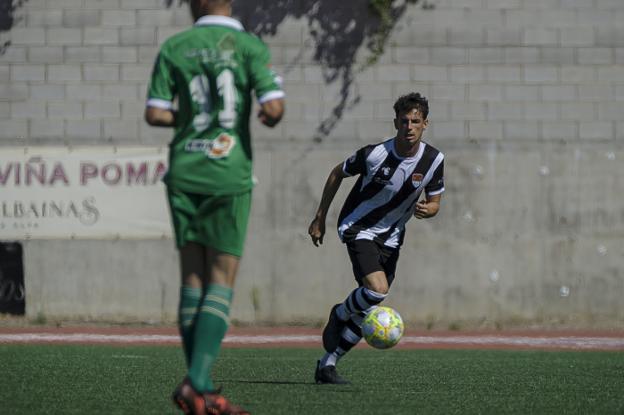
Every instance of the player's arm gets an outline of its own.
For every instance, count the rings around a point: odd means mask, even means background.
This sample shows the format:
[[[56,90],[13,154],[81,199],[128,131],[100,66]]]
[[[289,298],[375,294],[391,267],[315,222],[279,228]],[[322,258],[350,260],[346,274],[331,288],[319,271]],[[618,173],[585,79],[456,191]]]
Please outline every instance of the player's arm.
[[[425,200],[416,203],[414,211],[414,216],[419,219],[423,219],[432,217],[436,215],[439,211],[441,198],[441,194],[437,194],[435,195],[426,195]]]
[[[167,47],[164,45],[156,59],[152,73],[148,89],[148,97],[144,114],[144,118],[147,123],[152,126],[171,127],[175,126],[176,122],[176,113],[174,110],[173,102],[176,95],[176,88],[173,74],[174,70],[173,65],[167,57]]]
[[[414,216],[419,219],[431,218],[437,214],[440,208],[441,195],[444,191],[444,157],[442,153],[439,153],[436,158],[438,164],[428,184],[425,188],[425,199],[416,203],[414,210]]]
[[[278,99],[273,99],[262,103],[258,115],[258,119],[265,125],[269,127],[273,127],[279,123],[283,116],[284,112],[284,101],[283,97]]]
[[[176,114],[174,110],[147,106],[145,110],[144,116],[145,120],[148,124],[152,126],[171,127],[175,126],[175,120]]]
[[[323,239],[325,232],[325,221],[330,206],[340,186],[342,181],[345,178],[350,176],[343,171],[343,164],[341,163],[333,168],[325,184],[323,191],[321,200],[315,216],[311,224],[310,224],[308,232],[315,246],[318,246],[323,243]]]
[[[282,87],[282,79],[271,68],[271,61],[270,52],[267,46],[259,40],[249,42],[248,57],[248,67],[250,84],[255,91],[260,107],[257,116],[261,123],[269,127],[273,127],[279,123],[283,116],[285,107],[284,100],[285,94]]]

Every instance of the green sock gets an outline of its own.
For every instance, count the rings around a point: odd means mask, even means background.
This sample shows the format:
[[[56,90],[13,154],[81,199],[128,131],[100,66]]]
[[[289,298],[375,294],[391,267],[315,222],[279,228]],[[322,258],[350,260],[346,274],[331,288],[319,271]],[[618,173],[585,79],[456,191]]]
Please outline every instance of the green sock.
[[[187,364],[187,366],[190,366],[193,344],[193,336],[196,317],[201,299],[202,288],[195,288],[187,286],[182,286],[180,290],[180,299],[178,313],[178,325],[180,334],[182,338],[183,348]]]
[[[200,392],[207,392],[215,390],[211,375],[212,369],[220,349],[221,343],[227,330],[229,321],[229,311],[233,293],[231,288],[214,284],[210,284],[206,291],[195,322],[194,337],[191,363],[188,374],[193,387]]]

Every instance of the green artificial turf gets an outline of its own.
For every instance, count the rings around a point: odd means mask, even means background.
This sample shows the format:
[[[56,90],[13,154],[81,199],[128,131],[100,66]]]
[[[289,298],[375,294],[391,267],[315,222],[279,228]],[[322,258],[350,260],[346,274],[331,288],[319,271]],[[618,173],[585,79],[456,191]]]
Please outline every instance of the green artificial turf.
[[[224,349],[215,371],[215,379],[227,396],[256,415],[358,414],[624,414],[624,352],[568,352],[441,350],[389,350],[355,349],[339,364],[339,372],[354,383],[343,386],[313,384],[313,369],[321,350],[299,349]],[[19,414],[177,414],[169,400],[170,393],[184,374],[182,352],[175,347],[0,345],[0,414]]]

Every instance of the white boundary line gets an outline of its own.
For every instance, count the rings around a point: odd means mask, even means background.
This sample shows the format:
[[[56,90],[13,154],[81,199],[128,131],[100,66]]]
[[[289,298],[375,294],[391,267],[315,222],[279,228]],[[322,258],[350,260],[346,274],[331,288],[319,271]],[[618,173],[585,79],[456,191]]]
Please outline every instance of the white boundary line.
[[[595,349],[616,349],[624,350],[624,338],[598,337],[581,337],[577,336],[561,337],[538,337],[516,336],[456,336],[448,337],[420,336],[418,337],[406,337],[401,340],[402,343],[408,343],[425,345],[426,344],[460,345],[463,346],[513,346],[543,348]]]
[[[475,335],[469,336],[405,336],[400,343],[404,345],[426,346],[430,345],[471,347],[476,348],[485,346],[492,347],[554,348],[591,350],[590,349],[624,350],[624,337],[593,337],[571,336],[547,337]],[[134,343],[145,344],[180,344],[180,338],[176,335],[86,334],[86,333],[63,334],[41,333],[21,333],[19,334],[0,334],[0,344],[27,343],[109,343],[130,344]],[[274,344],[295,345],[309,343],[321,343],[321,336],[311,335],[231,335],[224,339],[224,344],[249,345]]]

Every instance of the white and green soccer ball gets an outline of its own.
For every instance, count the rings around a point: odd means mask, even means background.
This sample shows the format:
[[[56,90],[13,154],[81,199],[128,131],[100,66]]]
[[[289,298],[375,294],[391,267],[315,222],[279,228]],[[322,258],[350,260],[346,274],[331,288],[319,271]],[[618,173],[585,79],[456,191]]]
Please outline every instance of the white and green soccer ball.
[[[399,342],[403,335],[404,331],[404,324],[402,319],[398,312],[390,307],[381,306],[375,308],[367,314],[362,323],[362,333],[364,338],[369,345],[378,349],[385,349],[393,347]]]

